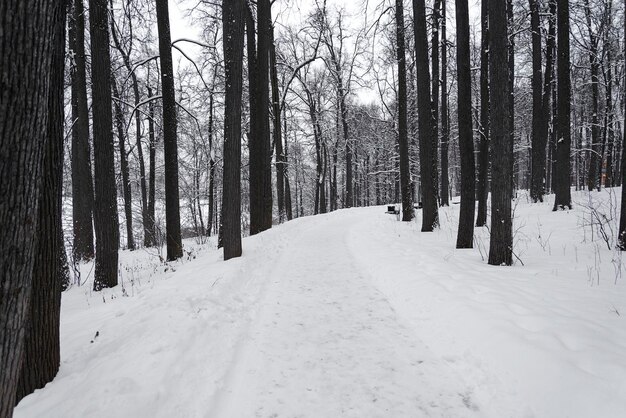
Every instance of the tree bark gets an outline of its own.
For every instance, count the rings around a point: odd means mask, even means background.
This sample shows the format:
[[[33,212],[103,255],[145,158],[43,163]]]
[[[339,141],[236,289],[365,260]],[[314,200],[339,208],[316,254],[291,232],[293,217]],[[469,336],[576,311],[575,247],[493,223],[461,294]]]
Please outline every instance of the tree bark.
[[[480,76],[481,106],[480,117],[479,162],[477,188],[478,210],[476,224],[477,227],[485,226],[487,222],[487,202],[489,190],[490,134],[490,100],[489,96],[490,92],[489,79],[489,42],[490,38],[489,25],[489,8],[490,0],[481,0],[481,61]]]
[[[60,341],[59,337],[61,294],[61,285],[69,280],[69,271],[65,254],[62,225],[62,189],[64,134],[63,130],[64,118],[64,68],[65,46],[65,8],[61,8],[62,23],[57,23],[53,39],[54,49],[48,104],[47,138],[44,153],[42,186],[40,190],[38,216],[38,240],[34,263],[32,291],[25,338],[22,364],[16,397],[16,404],[24,397],[52,381],[58,371],[60,363]]]
[[[242,70],[244,27],[244,5],[243,0],[222,0],[223,48],[225,71],[225,84],[226,88],[224,122],[224,156],[222,210],[220,234],[223,247],[225,260],[241,256],[241,180],[240,176],[241,164],[241,116]]]
[[[459,144],[461,159],[461,202],[459,223],[457,237],[456,248],[473,248],[474,219],[475,211],[475,172],[474,149],[472,122],[471,72],[470,53],[470,36],[469,21],[468,0],[456,0],[457,44],[458,103]]]
[[[440,18],[441,0],[433,0],[431,35],[431,58],[432,72],[431,76],[432,88],[432,127],[433,131],[432,138],[432,153],[434,172],[433,172],[435,192],[435,196],[440,199],[439,193],[438,162],[439,136],[439,79],[440,75],[439,58],[439,25]]]
[[[490,54],[489,58],[490,78],[490,92],[491,116],[490,120],[491,132],[491,154],[499,157],[492,160],[492,183],[490,245],[488,263],[492,265],[512,265],[512,230],[511,207],[513,167],[513,161],[511,137],[510,96],[510,74],[508,64],[508,55],[509,51],[508,34],[507,4],[500,0],[489,0]]]
[[[532,146],[531,163],[531,186],[530,195],[533,202],[543,202],[545,171],[546,148],[547,138],[543,131],[543,120],[546,116],[544,112],[543,101],[544,95],[543,86],[541,32],[540,25],[540,6],[538,0],[529,0],[531,16],[532,56],[533,75],[532,76],[532,138],[531,142]]]
[[[147,247],[151,247],[157,245],[155,225],[155,202],[156,180],[156,142],[154,126],[155,111],[154,108],[154,102],[150,101],[148,110],[149,114],[148,122],[149,140],[149,174],[147,200],[147,216],[145,222],[148,222],[144,226],[145,235],[144,238],[144,245]],[[152,97],[152,90],[149,85],[147,88],[148,97]]]
[[[584,8],[588,34],[589,38],[589,56],[591,79],[592,100],[591,101],[591,142],[589,164],[587,175],[587,187],[590,192],[597,186],[598,174],[598,167],[600,139],[600,131],[598,114],[599,112],[599,74],[600,64],[598,58],[598,39],[592,27],[591,16],[591,12],[589,4],[589,0],[584,0]]]
[[[408,135],[407,122],[407,97],[406,74],[405,35],[403,0],[396,0],[395,9],[397,54],[398,76],[398,135],[400,162],[400,174],[402,209],[402,221],[411,221],[414,217],[414,212],[411,188]]]
[[[278,86],[278,82],[276,56],[276,51],[273,25],[270,25],[270,49],[269,53],[272,96],[273,130],[273,140],[275,151],[276,179],[278,212],[279,218],[279,223],[283,223],[286,219],[285,200],[285,185],[287,161],[285,153],[283,149],[283,141],[282,137],[280,93]]]
[[[442,0],[442,19],[441,28],[442,26],[441,43],[441,71],[442,77],[441,84],[441,128],[442,132],[441,147],[441,183],[440,198],[441,206],[449,206],[450,187],[449,184],[449,158],[448,160],[450,129],[449,122],[447,72],[447,59],[448,49],[446,31],[446,0]]]
[[[556,142],[556,165],[554,174],[555,186],[555,201],[553,210],[568,208],[572,207],[571,201],[570,178],[571,163],[570,162],[571,140],[570,122],[571,116],[571,90],[570,69],[569,14],[569,0],[558,0],[557,23],[557,38],[558,51],[557,64],[558,68],[557,75],[557,110],[558,114],[557,125],[558,140]]]
[[[428,64],[428,46],[426,32],[425,0],[413,0],[415,45],[417,80],[419,141],[420,167],[420,177],[422,193],[422,232],[431,232],[438,226],[438,210],[436,177],[435,173],[437,169],[433,164],[434,159],[432,154],[436,151],[432,149],[433,143],[432,112],[430,90],[430,78]]]
[[[73,65],[71,71],[72,137],[71,171],[72,183],[73,242],[73,255],[75,260],[88,260],[94,258],[94,243],[92,218],[94,198],[89,139],[89,113],[88,109],[84,38],[85,25],[83,0],[73,0],[72,14],[69,20],[69,35],[70,47],[73,57]]]
[[[117,196],[115,180],[114,150],[112,128],[111,71],[108,24],[109,13],[107,0],[89,0],[92,61],[92,94],[95,168],[94,172],[95,188],[94,220],[96,240],[96,257],[94,283],[94,290],[98,291],[106,287],[115,287],[118,282],[118,265],[119,223],[117,209]]]
[[[177,121],[176,103],[175,96],[171,47],[171,41],[168,2],[163,0],[157,0],[156,5],[160,60],[163,103],[164,160],[165,176],[166,232],[167,254],[167,260],[171,261],[182,257],[182,243],[180,223],[180,209],[178,175]]]
[[[256,56],[256,76],[254,80],[255,88],[250,91],[257,96],[256,134],[249,137],[250,155],[250,234],[253,235],[268,229],[272,227],[272,199],[271,176],[271,149],[269,119],[269,61],[271,16],[269,0],[259,0],[257,9],[258,25],[258,42]],[[250,15],[249,21],[253,20]]]

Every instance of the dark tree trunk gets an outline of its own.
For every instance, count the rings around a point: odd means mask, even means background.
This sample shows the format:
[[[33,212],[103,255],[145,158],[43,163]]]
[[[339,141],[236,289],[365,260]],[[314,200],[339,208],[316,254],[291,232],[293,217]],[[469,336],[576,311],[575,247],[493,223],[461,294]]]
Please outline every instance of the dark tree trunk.
[[[508,64],[508,33],[507,4],[500,0],[489,0],[489,19],[490,41],[489,55],[491,116],[490,120],[491,134],[491,154],[498,157],[493,159],[491,166],[492,174],[491,221],[489,258],[488,263],[492,265],[512,265],[512,229],[511,206],[513,167],[513,160],[511,139],[510,96],[510,74]]]
[[[289,178],[288,171],[288,165],[286,164],[288,160],[288,152],[287,129],[287,124],[286,111],[283,107],[284,116],[282,120],[283,122],[283,131],[285,135],[285,146],[284,151],[285,157],[284,161],[285,165],[284,169],[285,181],[285,205],[287,220],[293,220],[292,202]],[[331,211],[332,209],[332,202],[331,204]]]
[[[208,129],[209,151],[209,202],[207,228],[207,232],[208,236],[211,236],[213,228],[213,219],[215,215],[214,207],[215,203],[215,181],[216,163],[214,155],[213,141],[214,133],[214,98],[213,93],[211,93],[209,103],[209,125]]]
[[[449,186],[449,164],[448,160],[449,142],[449,131],[448,96],[447,73],[447,54],[448,54],[446,34],[446,0],[442,0],[442,19],[441,24],[442,28],[441,63],[441,75],[442,81],[441,90],[441,127],[442,131],[441,150],[441,185],[440,196],[441,206],[449,206],[450,187]],[[476,174],[472,174],[474,178]],[[475,185],[471,187],[475,188]]]
[[[530,195],[533,202],[543,202],[544,188],[547,135],[543,130],[545,116],[543,102],[544,95],[543,86],[541,33],[540,24],[540,5],[538,0],[529,0],[531,16],[532,52],[532,63],[533,67],[532,86],[533,103],[532,112],[532,133],[531,186]]]
[[[420,169],[420,175],[422,195],[422,232],[431,232],[438,226],[438,211],[436,174],[437,167],[433,165],[434,159],[432,155],[437,150],[433,150],[433,144],[432,111],[430,91],[430,79],[428,61],[428,46],[426,32],[425,0],[413,0],[415,45],[417,80],[418,111]]]
[[[109,43],[108,21],[109,13],[107,0],[89,0],[92,61],[92,86],[94,149],[94,163],[95,192],[94,221],[96,236],[96,257],[94,283],[94,290],[116,286],[118,282],[118,267],[119,223],[117,209],[117,195],[115,181],[115,170],[112,125],[111,70]]]
[[[279,223],[283,223],[286,219],[285,200],[285,189],[286,169],[287,161],[286,154],[283,149],[283,141],[282,137],[280,92],[278,86],[278,82],[276,56],[276,51],[274,37],[274,29],[272,24],[270,27],[270,63],[271,89],[272,89],[273,137],[274,146],[275,150],[276,170],[277,203],[278,207]]]
[[[472,119],[471,74],[470,51],[470,36],[469,21],[468,0],[456,0],[457,44],[458,103],[459,144],[461,159],[461,203],[456,248],[473,248],[474,219],[475,211],[475,169]]]
[[[224,250],[224,260],[241,256],[241,180],[240,176],[241,166],[241,116],[242,70],[244,29],[244,5],[243,0],[222,0],[223,48],[225,71],[225,81],[224,148],[223,187],[221,225],[219,233]]]
[[[150,101],[148,110],[149,114],[148,122],[149,138],[149,172],[147,204],[147,216],[145,221],[147,224],[143,226],[145,231],[144,242],[145,247],[151,247],[157,245],[156,239],[155,220],[155,200],[156,178],[156,142],[154,126],[154,122],[155,114],[153,101]],[[152,97],[152,91],[149,85],[147,89],[148,97]]]
[[[135,242],[133,233],[132,218],[132,198],[130,176],[126,149],[125,124],[124,115],[119,101],[115,100],[114,103],[115,119],[115,123],[117,131],[120,156],[120,167],[122,179],[122,187],[124,202],[124,209],[126,221],[127,246],[130,251],[135,250]],[[112,89],[113,93],[118,100],[120,97],[119,91],[113,74],[111,75]]]
[[[481,108],[480,116],[479,163],[477,185],[478,210],[477,215],[476,226],[479,227],[485,226],[487,222],[487,201],[489,189],[490,136],[490,128],[489,124],[490,120],[489,75],[489,44],[490,38],[489,15],[489,8],[490,0],[481,0],[481,65],[480,74]]]
[[[167,1],[157,0],[156,6],[159,42],[163,104],[164,159],[165,183],[166,227],[167,260],[171,261],[182,257],[182,244],[180,223],[177,138],[177,118],[172,59],[169,14]]]
[[[432,75],[432,127],[433,131],[432,138],[432,166],[434,167],[433,178],[434,178],[435,196],[439,198],[438,158],[439,140],[439,78],[440,74],[439,61],[439,28],[441,0],[433,0],[432,23],[431,55]]]
[[[271,16],[269,0],[259,0],[257,9],[258,21],[258,43],[256,57],[256,76],[254,82],[256,86],[250,93],[255,93],[257,102],[256,134],[249,137],[250,153],[250,234],[253,235],[268,229],[272,227],[272,198],[271,175],[271,149],[269,119],[269,61]]]
[[[38,240],[34,261],[32,290],[25,337],[21,371],[16,396],[16,403],[35,390],[43,387],[54,378],[58,371],[60,363],[60,342],[59,338],[61,291],[62,283],[68,281],[69,270],[65,259],[62,224],[62,188],[64,135],[63,131],[64,115],[64,89],[65,25],[65,8],[60,8],[63,20],[57,23],[53,39],[54,51],[48,101],[47,142],[45,147],[42,173],[43,177],[40,192],[38,214]]]
[[[508,115],[510,119],[509,124],[509,132],[510,138],[509,142],[511,150],[513,165],[516,162],[514,150],[515,136],[515,129],[514,108],[515,102],[514,98],[515,66],[515,34],[513,31],[513,4],[512,0],[507,0],[508,39],[508,73],[509,89],[508,106],[509,108]],[[515,182],[516,178],[513,171],[511,178],[512,185],[511,192],[511,198],[515,197],[515,190],[516,186]]]
[[[557,125],[558,140],[556,142],[556,166],[554,171],[555,189],[555,201],[553,210],[562,209],[566,207],[571,209],[570,170],[571,133],[570,129],[571,109],[571,90],[570,69],[569,16],[569,0],[558,0],[557,23],[557,38],[558,51],[557,64],[558,68],[557,75],[558,90],[557,99],[557,110],[558,114]]]
[[[607,143],[606,162],[606,175],[604,183],[605,187],[612,187],[614,182],[613,175],[613,156],[615,137],[615,118],[613,106],[613,87],[612,54],[611,47],[609,47],[606,56],[607,63],[606,80],[606,139]]]
[[[150,232],[147,228],[150,224],[148,217],[148,208],[146,178],[145,165],[143,154],[143,147],[141,139],[141,114],[136,108],[134,113],[135,119],[135,141],[137,152],[137,158],[139,165],[140,185],[142,209],[142,221],[144,232],[144,244]],[[111,31],[113,40],[116,48],[122,57],[125,66],[132,81],[135,108],[139,106],[141,100],[139,90],[139,84],[137,76],[132,66],[128,52],[123,49],[119,40],[115,26],[115,22],[111,18]],[[132,19],[129,19],[129,24],[132,24]],[[130,29],[132,35],[132,25]]]
[[[600,137],[599,117],[598,119],[599,107],[599,72],[600,64],[598,58],[598,39],[592,28],[591,15],[589,0],[584,0],[584,8],[589,39],[589,55],[591,79],[592,100],[591,103],[591,142],[589,164],[587,179],[587,187],[590,192],[596,187],[598,177],[597,175]]]
[[[75,260],[88,260],[93,258],[94,254],[92,214],[94,201],[89,140],[89,117],[87,97],[84,36],[85,31],[83,0],[74,0],[69,27],[70,48],[72,51],[74,64],[71,71],[72,136],[71,172],[72,180],[73,245],[73,255]]]
[[[0,417],[11,417],[16,398],[31,296],[37,242],[39,205],[42,178],[43,162],[47,141],[49,95],[52,72],[53,58],[58,51],[53,42],[53,36],[59,27],[64,25],[64,5],[60,2],[49,2],[17,0],[0,1],[0,19],[2,26],[0,33],[0,64],[3,87],[0,91],[0,176],[0,223],[2,230],[0,237],[0,266],[0,374]]]
[[[407,122],[407,97],[406,74],[405,37],[405,29],[403,5],[403,0],[396,0],[395,9],[398,74],[398,136],[400,163],[400,174],[402,209],[402,221],[412,221],[414,214],[410,173],[409,150]]]

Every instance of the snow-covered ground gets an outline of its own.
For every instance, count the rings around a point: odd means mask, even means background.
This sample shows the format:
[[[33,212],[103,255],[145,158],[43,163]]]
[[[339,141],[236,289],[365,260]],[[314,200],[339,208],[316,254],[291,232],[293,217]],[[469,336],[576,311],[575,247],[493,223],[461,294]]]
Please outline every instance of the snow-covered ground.
[[[573,211],[551,212],[551,200],[532,206],[522,194],[515,209],[515,267],[487,266],[488,228],[477,229],[475,250],[454,250],[459,205],[440,210],[441,228],[433,233],[419,233],[420,213],[415,223],[402,223],[379,207],[353,209],[295,220],[244,240],[244,257],[224,262],[213,241],[201,246],[187,240],[185,260],[166,264],[149,251],[121,252],[123,286],[97,293],[90,291],[90,266],[83,266],[84,286],[75,286],[63,295],[61,336],[62,364],[56,380],[19,403],[15,417],[545,417],[626,417],[626,287],[620,251],[609,250],[603,236],[613,245],[618,190],[576,194]]]

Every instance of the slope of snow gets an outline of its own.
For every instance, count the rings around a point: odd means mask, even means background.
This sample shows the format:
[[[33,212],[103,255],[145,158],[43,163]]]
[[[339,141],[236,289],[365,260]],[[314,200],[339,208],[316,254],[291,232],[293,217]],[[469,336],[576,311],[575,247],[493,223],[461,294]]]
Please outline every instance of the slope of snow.
[[[404,417],[624,417],[626,410],[626,295],[620,253],[606,248],[600,229],[589,225],[593,219],[608,219],[603,231],[611,241],[610,218],[615,216],[615,191],[575,195],[575,210],[551,213],[551,201],[530,206],[522,195],[516,208],[515,252],[520,261],[514,267],[492,267],[483,260],[489,240],[487,228],[476,229],[476,250],[454,250],[458,205],[440,210],[441,228],[433,233],[419,233],[420,220],[403,224],[379,207],[344,210],[330,214],[295,220],[244,240],[244,257],[224,262],[212,242],[205,246],[186,241],[186,259],[175,263],[161,263],[157,255],[142,251],[120,253],[123,285],[100,293],[90,292],[90,282],[65,292],[62,305],[62,365],[56,380],[23,400],[16,409],[15,417],[252,417]],[[83,266],[85,278],[91,266]]]

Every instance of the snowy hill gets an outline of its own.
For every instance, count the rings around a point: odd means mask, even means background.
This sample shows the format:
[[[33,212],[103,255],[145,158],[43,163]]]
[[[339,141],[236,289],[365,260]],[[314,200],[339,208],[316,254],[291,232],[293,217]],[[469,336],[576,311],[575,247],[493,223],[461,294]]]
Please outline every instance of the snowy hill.
[[[624,417],[626,412],[626,296],[621,253],[607,248],[615,238],[610,227],[616,212],[616,190],[599,193],[576,193],[574,211],[552,213],[551,202],[531,206],[522,195],[515,210],[515,251],[518,261],[515,267],[491,267],[484,261],[489,240],[487,228],[477,229],[475,250],[454,250],[458,205],[440,210],[441,228],[433,233],[419,233],[419,222],[402,223],[379,207],[352,209],[296,220],[244,240],[244,256],[224,263],[213,242],[203,245],[186,242],[187,257],[182,261],[164,265],[156,255],[141,250],[121,253],[122,286],[97,293],[90,291],[90,283],[70,289],[63,295],[61,333],[62,366],[54,382],[24,399],[15,410],[15,417],[338,417]]]

